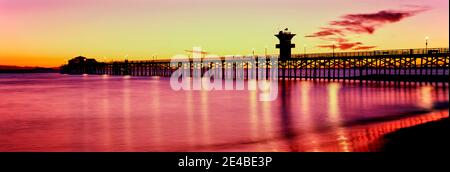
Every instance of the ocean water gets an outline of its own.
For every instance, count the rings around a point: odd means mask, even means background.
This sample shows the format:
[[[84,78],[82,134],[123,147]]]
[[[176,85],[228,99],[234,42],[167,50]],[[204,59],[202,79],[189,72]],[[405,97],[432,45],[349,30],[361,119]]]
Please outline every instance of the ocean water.
[[[259,101],[259,91],[242,90],[226,91],[208,91],[204,90],[178,91],[171,90],[169,78],[95,75],[26,74],[0,74],[0,151],[191,151],[270,151],[284,152],[299,151],[378,151],[381,136],[397,129],[419,124],[449,116],[447,112],[435,109],[441,104],[448,104],[449,97],[447,88],[419,84],[397,87],[374,84],[364,84],[337,82],[320,82],[293,80],[278,82],[278,98],[274,101]]]

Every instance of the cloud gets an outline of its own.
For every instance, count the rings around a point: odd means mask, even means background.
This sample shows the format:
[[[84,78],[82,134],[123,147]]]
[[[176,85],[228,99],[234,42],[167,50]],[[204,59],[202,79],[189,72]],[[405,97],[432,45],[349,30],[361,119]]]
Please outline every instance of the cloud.
[[[344,20],[333,21],[329,25],[342,27],[341,29],[349,32],[358,34],[363,33],[374,34],[375,30],[381,27],[385,24],[390,23],[395,23],[400,21],[404,19],[415,15],[420,12],[424,12],[424,9],[419,10],[416,9],[412,10],[397,11],[393,10],[385,10],[374,13],[360,14],[350,14],[340,17]]]
[[[321,31],[314,33],[310,35],[305,36],[308,37],[323,37],[327,36],[336,35],[345,36],[343,32],[344,31],[340,29],[326,28],[321,28]]]
[[[358,14],[350,14],[343,17],[342,18],[352,21],[358,21],[371,22],[388,23],[392,23],[397,22],[407,17],[413,16],[416,12],[415,10],[413,11],[400,11],[388,10],[384,10],[376,13]]]
[[[375,26],[377,25],[370,25],[363,23],[365,22],[359,21],[346,20],[343,20],[339,21],[334,21],[330,22],[330,25],[334,26],[338,26],[342,28],[335,29],[338,30],[341,32],[347,32],[360,34],[361,33],[366,33],[373,34],[375,30]]]
[[[343,43],[339,43],[339,46],[338,46],[341,50],[345,50],[350,49],[356,46],[364,44],[360,42],[347,43],[349,42],[345,42]]]
[[[352,48],[363,44],[360,42],[341,42],[335,45],[320,45],[317,47],[322,48],[327,48],[331,49],[335,48],[343,50],[347,50],[352,49]]]
[[[350,41],[348,39],[341,37],[321,37],[320,39],[332,42],[341,43]]]
[[[353,50],[366,50],[371,49],[377,46],[361,46],[364,44],[360,42],[349,42],[349,38],[345,38],[350,35],[367,34],[372,34],[376,32],[376,30],[380,28],[386,24],[399,22],[406,18],[411,17],[417,14],[428,10],[429,8],[425,7],[415,6],[409,6],[407,10],[383,10],[373,13],[368,13],[348,14],[340,17],[340,20],[337,20],[329,22],[327,27],[323,27],[318,31],[304,37],[317,38],[324,40],[333,41],[340,43],[336,47],[342,50],[348,50],[353,48]],[[324,48],[329,48],[334,46],[332,45],[320,45],[317,47]]]
[[[353,50],[370,50],[375,48],[378,46],[360,46],[353,48]]]

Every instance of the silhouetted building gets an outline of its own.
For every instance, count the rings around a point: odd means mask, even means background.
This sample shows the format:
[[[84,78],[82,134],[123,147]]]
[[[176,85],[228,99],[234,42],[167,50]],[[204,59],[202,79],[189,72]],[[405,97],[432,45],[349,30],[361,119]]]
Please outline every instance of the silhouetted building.
[[[287,28],[283,31],[278,31],[280,32],[276,35],[275,36],[279,39],[280,43],[276,45],[277,46],[275,47],[280,49],[280,59],[286,59],[291,58],[291,49],[294,48],[295,48],[295,44],[291,44],[291,42],[292,38],[297,34],[293,34],[287,30],[289,29]]]
[[[81,56],[77,56],[79,57],[76,57],[68,61],[68,64],[71,65],[87,64],[94,64],[98,62],[94,59],[89,59],[85,57]]]
[[[97,62],[95,59],[90,59],[82,56],[78,56],[78,57],[73,58],[68,61],[68,64],[61,67],[61,73],[76,74],[86,74],[97,73],[101,66],[105,64]]]

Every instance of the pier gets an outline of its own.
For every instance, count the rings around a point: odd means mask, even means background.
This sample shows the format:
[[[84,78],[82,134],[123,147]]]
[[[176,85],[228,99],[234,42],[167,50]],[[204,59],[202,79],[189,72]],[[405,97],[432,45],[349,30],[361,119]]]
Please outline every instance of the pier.
[[[449,48],[430,48],[426,49],[409,49],[387,50],[356,52],[323,53],[309,54],[293,54],[291,58],[280,58],[275,65],[278,65],[278,75],[280,79],[326,80],[332,81],[337,80],[383,81],[433,82],[449,82]],[[89,59],[82,57],[78,57],[78,63],[70,63],[61,67],[61,73],[68,74],[121,75],[142,76],[156,76],[167,77],[171,76],[174,71],[180,68],[186,70],[190,70],[191,74],[196,70],[206,71],[212,69],[217,69],[221,68],[223,72],[218,71],[220,78],[227,78],[231,77],[235,79],[240,78],[248,79],[252,76],[258,76],[258,72],[264,72],[269,77],[273,71],[269,69],[272,63],[268,57],[258,56],[258,58],[266,58],[265,62],[262,64],[256,60],[256,64],[244,60],[231,62],[226,62],[223,56],[220,60],[212,61],[210,59],[208,65],[197,63],[193,58],[189,59],[188,65],[170,66],[170,60],[124,61],[106,62],[97,62],[93,59]],[[244,69],[243,73],[237,72],[237,66]],[[251,72],[256,70],[256,74]],[[231,73],[225,71],[231,70]]]

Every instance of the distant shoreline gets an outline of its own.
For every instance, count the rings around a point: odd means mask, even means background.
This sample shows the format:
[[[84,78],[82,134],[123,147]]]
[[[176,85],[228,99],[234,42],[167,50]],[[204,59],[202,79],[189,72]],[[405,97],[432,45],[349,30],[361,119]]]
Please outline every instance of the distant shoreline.
[[[58,69],[48,68],[35,68],[33,69],[0,69],[0,74],[10,74],[27,73],[59,73],[59,71]]]
[[[41,67],[35,66],[37,67],[20,66],[16,66],[0,65],[0,74],[5,74],[12,73],[10,74],[19,73],[56,73],[60,71],[59,68],[60,67]]]

